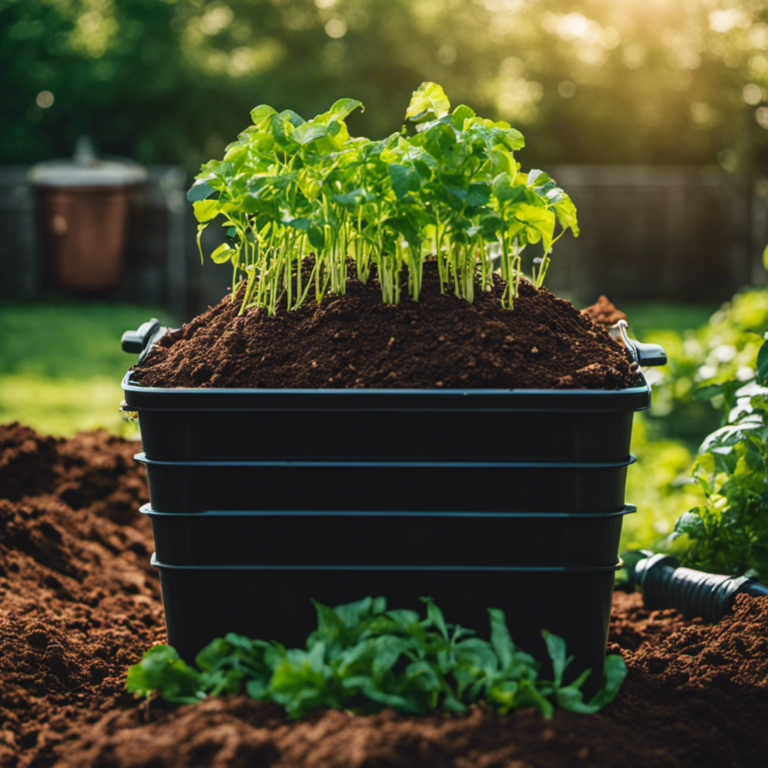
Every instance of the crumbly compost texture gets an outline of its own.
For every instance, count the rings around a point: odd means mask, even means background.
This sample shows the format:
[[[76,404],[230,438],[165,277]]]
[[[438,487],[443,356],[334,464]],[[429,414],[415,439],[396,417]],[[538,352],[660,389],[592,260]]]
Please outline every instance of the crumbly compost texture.
[[[143,471],[132,458],[139,445],[101,432],[83,433],[68,441],[46,437],[18,424],[0,426],[0,767],[53,765],[58,747],[117,706],[132,708],[135,702],[124,690],[125,666],[139,659],[144,646],[164,637],[159,585],[149,561],[153,543],[148,521],[137,510],[148,497]]]
[[[295,311],[279,310],[273,318],[261,309],[252,309],[239,317],[240,302],[226,297],[220,304],[163,338],[144,362],[134,369],[133,380],[144,386],[171,387],[340,388],[580,388],[613,389],[642,384],[636,365],[628,360],[622,346],[611,339],[606,330],[564,300],[523,280],[513,311],[503,308],[500,298],[504,285],[497,279],[491,292],[480,292],[472,303],[440,291],[436,265],[427,261],[420,300],[403,299],[399,305],[384,305],[377,281],[371,280],[365,285],[351,278],[344,296],[327,295],[319,305],[311,299]]]
[[[627,315],[616,308],[614,304],[604,295],[601,295],[594,304],[582,310],[582,313],[587,315],[595,324],[604,327],[610,327],[620,320],[628,321]]]
[[[768,598],[739,597],[733,612],[717,625],[685,620],[674,610],[647,611],[639,594],[614,593],[609,652],[623,654],[629,674],[616,700],[599,714],[586,717],[558,710],[550,721],[527,709],[500,716],[479,704],[465,715],[405,716],[388,709],[375,716],[355,717],[339,711],[321,711],[294,723],[277,706],[236,695],[174,710],[156,699],[140,703],[124,692],[125,671],[152,642],[165,640],[158,583],[148,562],[153,540],[146,520],[136,509],[147,496],[142,473],[131,459],[137,445],[99,433],[85,433],[69,441],[43,437],[17,424],[0,428],[0,768],[268,768],[424,768],[616,768],[763,768],[768,758]]]

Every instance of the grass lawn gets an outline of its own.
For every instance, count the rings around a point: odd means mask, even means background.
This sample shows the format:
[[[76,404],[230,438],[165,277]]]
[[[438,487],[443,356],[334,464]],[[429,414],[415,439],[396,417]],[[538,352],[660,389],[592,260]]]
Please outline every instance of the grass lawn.
[[[0,423],[19,421],[45,433],[67,436],[81,430],[103,427],[113,432],[124,434],[135,432],[135,427],[123,423],[117,410],[123,396],[120,383],[128,367],[136,361],[136,356],[122,352],[119,341],[123,331],[136,327],[151,317],[157,317],[164,323],[172,322],[167,313],[145,307],[106,304],[83,301],[76,303],[40,304],[30,303],[11,303],[0,306]]]

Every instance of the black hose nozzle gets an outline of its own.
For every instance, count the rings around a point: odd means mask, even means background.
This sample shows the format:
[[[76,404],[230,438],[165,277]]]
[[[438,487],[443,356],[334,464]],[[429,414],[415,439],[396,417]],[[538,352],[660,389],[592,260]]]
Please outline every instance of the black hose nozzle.
[[[642,592],[645,606],[650,609],[675,608],[688,618],[699,616],[710,622],[716,622],[729,613],[738,594],[748,594],[752,596],[768,596],[768,586],[753,578],[718,575],[681,567],[679,559],[663,554],[657,554],[645,550],[628,554],[624,557],[627,563],[631,581],[634,587]]]

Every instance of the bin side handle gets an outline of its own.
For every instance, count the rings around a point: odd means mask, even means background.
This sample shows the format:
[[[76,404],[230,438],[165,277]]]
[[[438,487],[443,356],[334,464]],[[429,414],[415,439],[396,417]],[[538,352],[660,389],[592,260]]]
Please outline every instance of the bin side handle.
[[[139,354],[139,363],[145,358],[158,338],[165,334],[167,328],[163,327],[158,319],[153,318],[142,324],[137,330],[130,330],[123,333],[121,340],[121,346],[123,351],[135,354]]]
[[[651,343],[642,343],[636,340],[629,338],[626,331],[628,324],[623,320],[619,320],[616,324],[610,327],[609,332],[614,339],[620,338],[623,342],[628,354],[632,360],[642,367],[665,366],[668,362],[665,350],[660,345]]]

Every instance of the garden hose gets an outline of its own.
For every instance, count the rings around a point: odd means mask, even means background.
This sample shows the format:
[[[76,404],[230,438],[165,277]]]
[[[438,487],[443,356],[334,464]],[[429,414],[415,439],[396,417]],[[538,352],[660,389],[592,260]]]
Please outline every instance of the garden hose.
[[[738,577],[714,574],[682,567],[679,560],[669,555],[653,553],[647,550],[626,552],[622,555],[632,586],[643,594],[644,604],[648,609],[674,608],[680,611],[688,618],[698,616],[715,623],[729,613],[738,594],[747,594],[755,597],[768,596],[768,585],[753,578],[742,576]]]

